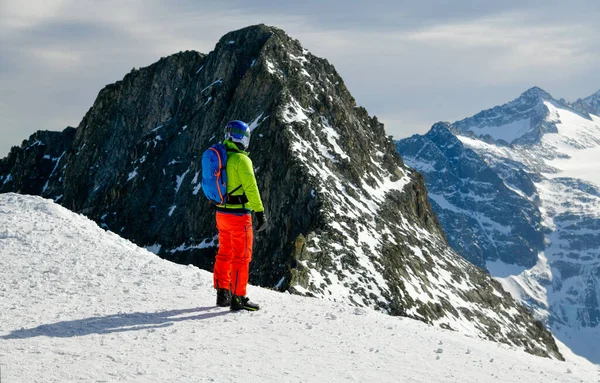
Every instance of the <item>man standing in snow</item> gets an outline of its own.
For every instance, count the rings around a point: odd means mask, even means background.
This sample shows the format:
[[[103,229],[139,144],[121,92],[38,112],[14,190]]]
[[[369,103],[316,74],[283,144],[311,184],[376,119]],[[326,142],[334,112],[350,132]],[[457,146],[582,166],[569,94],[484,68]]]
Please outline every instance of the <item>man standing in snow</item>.
[[[255,311],[259,309],[258,305],[250,301],[246,296],[246,290],[249,274],[249,266],[252,256],[253,237],[252,216],[253,210],[257,219],[257,224],[255,231],[259,232],[265,229],[267,224],[263,206],[255,177],[252,163],[246,151],[250,138],[250,130],[247,124],[241,121],[233,120],[226,125],[224,142],[227,152],[227,192],[229,196],[226,203],[217,207],[216,222],[219,235],[219,247],[214,267],[214,286],[217,290],[217,305],[223,307],[229,306],[232,311],[244,310]]]

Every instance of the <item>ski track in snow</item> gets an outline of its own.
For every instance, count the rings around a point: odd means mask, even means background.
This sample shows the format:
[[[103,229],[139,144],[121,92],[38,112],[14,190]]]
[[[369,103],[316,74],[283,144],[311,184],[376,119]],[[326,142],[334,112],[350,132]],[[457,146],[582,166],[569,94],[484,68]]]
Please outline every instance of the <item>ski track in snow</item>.
[[[261,311],[254,313],[231,313],[228,309],[215,307],[211,273],[165,261],[110,232],[105,232],[93,222],[40,197],[0,194],[0,361],[2,382],[240,382],[364,382],[368,381],[385,382],[600,382],[600,368],[563,350],[568,362],[536,357],[502,344],[477,339],[405,318],[392,317],[368,309],[286,294],[249,286],[249,296],[262,305]]]

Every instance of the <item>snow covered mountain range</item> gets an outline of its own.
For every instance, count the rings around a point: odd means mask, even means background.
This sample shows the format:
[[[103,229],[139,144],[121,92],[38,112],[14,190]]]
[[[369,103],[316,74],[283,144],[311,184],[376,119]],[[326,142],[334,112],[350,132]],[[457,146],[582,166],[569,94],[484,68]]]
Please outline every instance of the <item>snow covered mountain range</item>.
[[[510,383],[559,381],[564,383],[599,382],[600,368],[560,348],[567,362],[530,355],[507,345],[474,338],[409,319],[389,316],[369,309],[275,292],[249,285],[249,294],[262,305],[261,311],[253,313],[235,313],[215,306],[211,274],[197,268],[166,261],[48,199],[8,193],[0,195],[0,381],[5,382],[190,382],[333,382],[342,381],[472,383],[495,381]]]
[[[253,129],[250,150],[270,227],[256,236],[250,279],[256,285],[377,309],[393,315],[406,316],[475,336],[513,345],[535,354],[562,358],[550,333],[521,305],[516,303],[500,284],[452,251],[429,204],[422,176],[404,165],[384,127],[356,103],[332,65],[306,51],[299,43],[277,28],[258,25],[224,35],[211,53],[184,52],[170,56],[148,67],[130,72],[123,80],[104,88],[78,127],[59,132],[37,132],[0,162],[0,192],[35,194],[49,198],[166,259],[211,270],[217,246],[214,211],[199,190],[200,153],[222,137],[224,124],[233,119],[247,120]]]
[[[483,111],[472,117],[453,123],[438,123],[425,135],[418,135],[396,142],[397,148],[408,165],[424,174],[433,210],[437,213],[451,246],[472,262],[487,269],[517,298],[529,305],[538,317],[547,323],[555,335],[575,351],[595,362],[600,363],[600,237],[600,92],[574,103],[557,100],[540,88],[532,88],[507,104]]]

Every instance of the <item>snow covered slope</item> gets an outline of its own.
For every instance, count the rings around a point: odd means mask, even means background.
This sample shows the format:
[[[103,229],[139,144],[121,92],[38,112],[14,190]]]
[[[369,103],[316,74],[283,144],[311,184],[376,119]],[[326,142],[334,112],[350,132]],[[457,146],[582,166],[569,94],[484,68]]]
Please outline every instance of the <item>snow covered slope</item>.
[[[370,381],[387,382],[479,382],[490,381],[513,382],[600,382],[600,368],[561,349],[568,362],[536,357],[506,345],[477,339],[405,318],[388,316],[371,310],[286,294],[250,286],[249,295],[264,307],[257,313],[234,313],[215,307],[211,273],[165,261],[110,232],[106,232],[91,221],[42,198],[12,194],[0,194],[0,361],[2,382],[119,382],[194,382],[215,381],[276,382]]]
[[[588,357],[596,363],[600,363],[600,351],[597,343],[600,338],[600,133],[600,117],[592,115],[587,119],[570,110],[558,107],[550,101],[544,101],[544,105],[548,110],[546,121],[556,126],[556,132],[544,134],[538,143],[526,146],[516,145],[498,150],[497,148],[463,136],[458,136],[467,148],[475,150],[489,163],[520,163],[525,171],[539,176],[533,179],[536,191],[530,198],[537,201],[545,234],[545,248],[535,266],[503,280],[504,287],[526,301],[532,302],[541,318],[547,319],[554,334],[579,353]],[[490,265],[490,270],[494,276],[494,266]]]
[[[581,100],[574,104],[554,99],[540,88],[532,88],[510,103],[480,112],[476,116],[451,124],[437,124],[426,136],[416,136],[400,141],[397,145],[407,164],[424,173],[433,205],[453,247],[470,260],[486,268],[501,281],[506,289],[531,307],[538,317],[546,322],[557,337],[579,354],[600,363],[600,236],[600,116],[593,114],[592,102],[597,95],[586,98],[587,107],[583,107]],[[431,150],[421,150],[425,146]]]

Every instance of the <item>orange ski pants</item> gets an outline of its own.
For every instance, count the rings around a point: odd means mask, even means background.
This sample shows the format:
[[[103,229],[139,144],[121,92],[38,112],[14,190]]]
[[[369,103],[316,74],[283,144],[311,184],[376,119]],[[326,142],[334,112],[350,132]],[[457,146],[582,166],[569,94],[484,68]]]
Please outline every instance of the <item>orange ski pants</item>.
[[[251,214],[229,213],[230,212],[217,211],[216,216],[216,222],[218,233],[219,247],[214,267],[214,288],[229,288],[233,295],[245,296],[249,275],[249,266],[252,256],[253,235]]]

